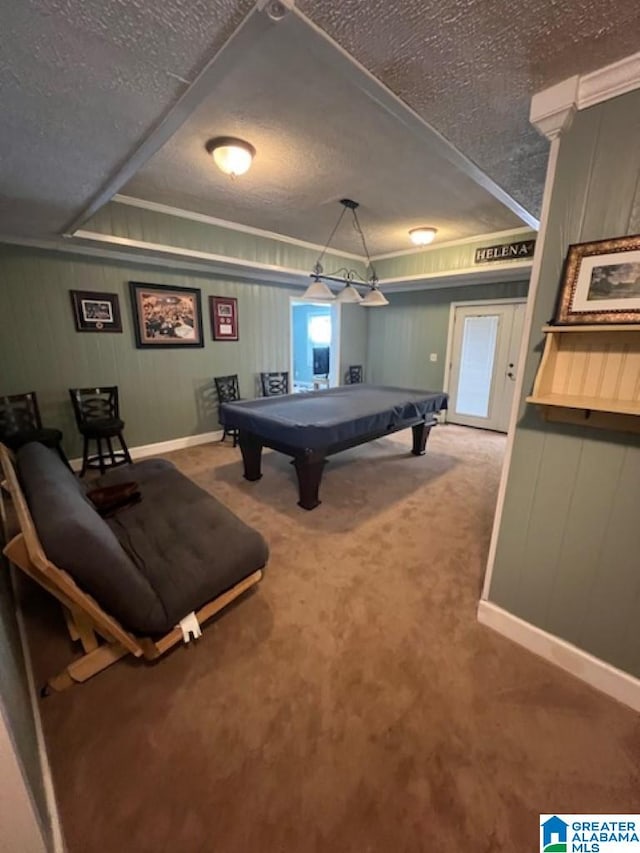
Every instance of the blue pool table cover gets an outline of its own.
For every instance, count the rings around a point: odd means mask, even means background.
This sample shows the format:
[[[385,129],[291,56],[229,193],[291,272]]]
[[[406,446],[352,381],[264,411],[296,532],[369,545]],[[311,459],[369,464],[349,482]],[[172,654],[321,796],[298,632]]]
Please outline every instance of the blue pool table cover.
[[[222,404],[220,408],[220,421],[224,426],[250,432],[267,441],[279,442],[297,448],[319,449],[366,435],[384,432],[408,421],[416,421],[447,408],[447,393],[385,386],[357,384],[313,392],[261,398],[253,400]]]

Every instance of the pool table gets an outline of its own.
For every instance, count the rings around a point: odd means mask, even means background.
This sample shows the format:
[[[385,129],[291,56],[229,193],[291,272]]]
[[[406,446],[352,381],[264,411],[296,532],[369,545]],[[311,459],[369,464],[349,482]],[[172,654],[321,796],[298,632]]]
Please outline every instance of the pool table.
[[[423,455],[430,430],[437,422],[435,415],[447,406],[448,395],[444,393],[384,386],[358,384],[318,391],[221,404],[220,420],[227,430],[237,429],[244,466],[244,477],[252,482],[261,478],[261,451],[264,446],[291,456],[297,473],[299,489],[299,506],[310,511],[319,505],[319,489],[326,458],[341,451],[410,427],[413,431],[413,455]]]

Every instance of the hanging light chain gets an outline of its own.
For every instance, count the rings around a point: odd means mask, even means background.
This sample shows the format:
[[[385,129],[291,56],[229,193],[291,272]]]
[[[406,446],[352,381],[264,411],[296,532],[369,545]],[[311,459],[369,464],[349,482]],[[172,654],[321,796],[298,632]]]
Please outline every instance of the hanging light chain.
[[[344,207],[325,245],[314,266],[314,273],[320,276],[323,272],[322,264],[321,263],[336,232],[337,231],[346,212],[347,208]]]
[[[371,283],[375,285],[378,281],[376,272],[371,260],[370,255],[366,243],[365,237],[358,218],[356,210],[352,209],[355,230],[356,230],[360,237],[367,261],[367,265],[371,272]]]

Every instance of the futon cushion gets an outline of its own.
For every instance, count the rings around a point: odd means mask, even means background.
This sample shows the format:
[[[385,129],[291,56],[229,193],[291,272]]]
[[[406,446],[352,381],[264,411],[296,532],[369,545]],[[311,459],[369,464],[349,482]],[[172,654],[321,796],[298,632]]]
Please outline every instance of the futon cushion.
[[[192,610],[196,610],[266,564],[268,553],[266,542],[258,532],[244,523],[220,502],[183,475],[167,460],[148,460],[114,470],[99,480],[102,484],[134,478],[139,485],[142,496],[141,502],[116,514],[107,523],[142,575],[156,591],[165,608],[166,620],[157,630],[168,630]]]
[[[164,630],[167,623],[166,613],[159,597],[147,579],[141,574],[125,552],[111,529],[99,515],[85,496],[85,487],[64,464],[57,454],[39,443],[29,443],[17,452],[18,474],[46,557],[58,567],[67,571],[84,591],[92,595],[103,609],[121,621],[126,627],[143,632]]]
[[[91,488],[113,485],[120,482],[136,481],[142,496],[141,502],[121,510],[107,520],[102,519],[86,497],[84,485],[70,472],[55,453],[40,444],[28,444],[17,453],[18,467],[26,497],[47,558],[70,573],[81,588],[92,595],[101,606],[131,631],[143,634],[160,634],[171,630],[179,621],[266,564],[268,551],[265,540],[213,497],[184,476],[168,460],[152,459],[116,468],[90,484]]]

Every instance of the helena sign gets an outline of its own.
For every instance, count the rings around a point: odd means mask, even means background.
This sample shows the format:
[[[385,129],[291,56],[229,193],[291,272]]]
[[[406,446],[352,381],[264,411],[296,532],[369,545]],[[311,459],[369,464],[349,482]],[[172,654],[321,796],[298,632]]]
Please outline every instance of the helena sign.
[[[505,260],[520,259],[524,259],[533,257],[535,245],[535,239],[528,240],[486,247],[476,248],[474,262],[477,263],[485,263]]]

